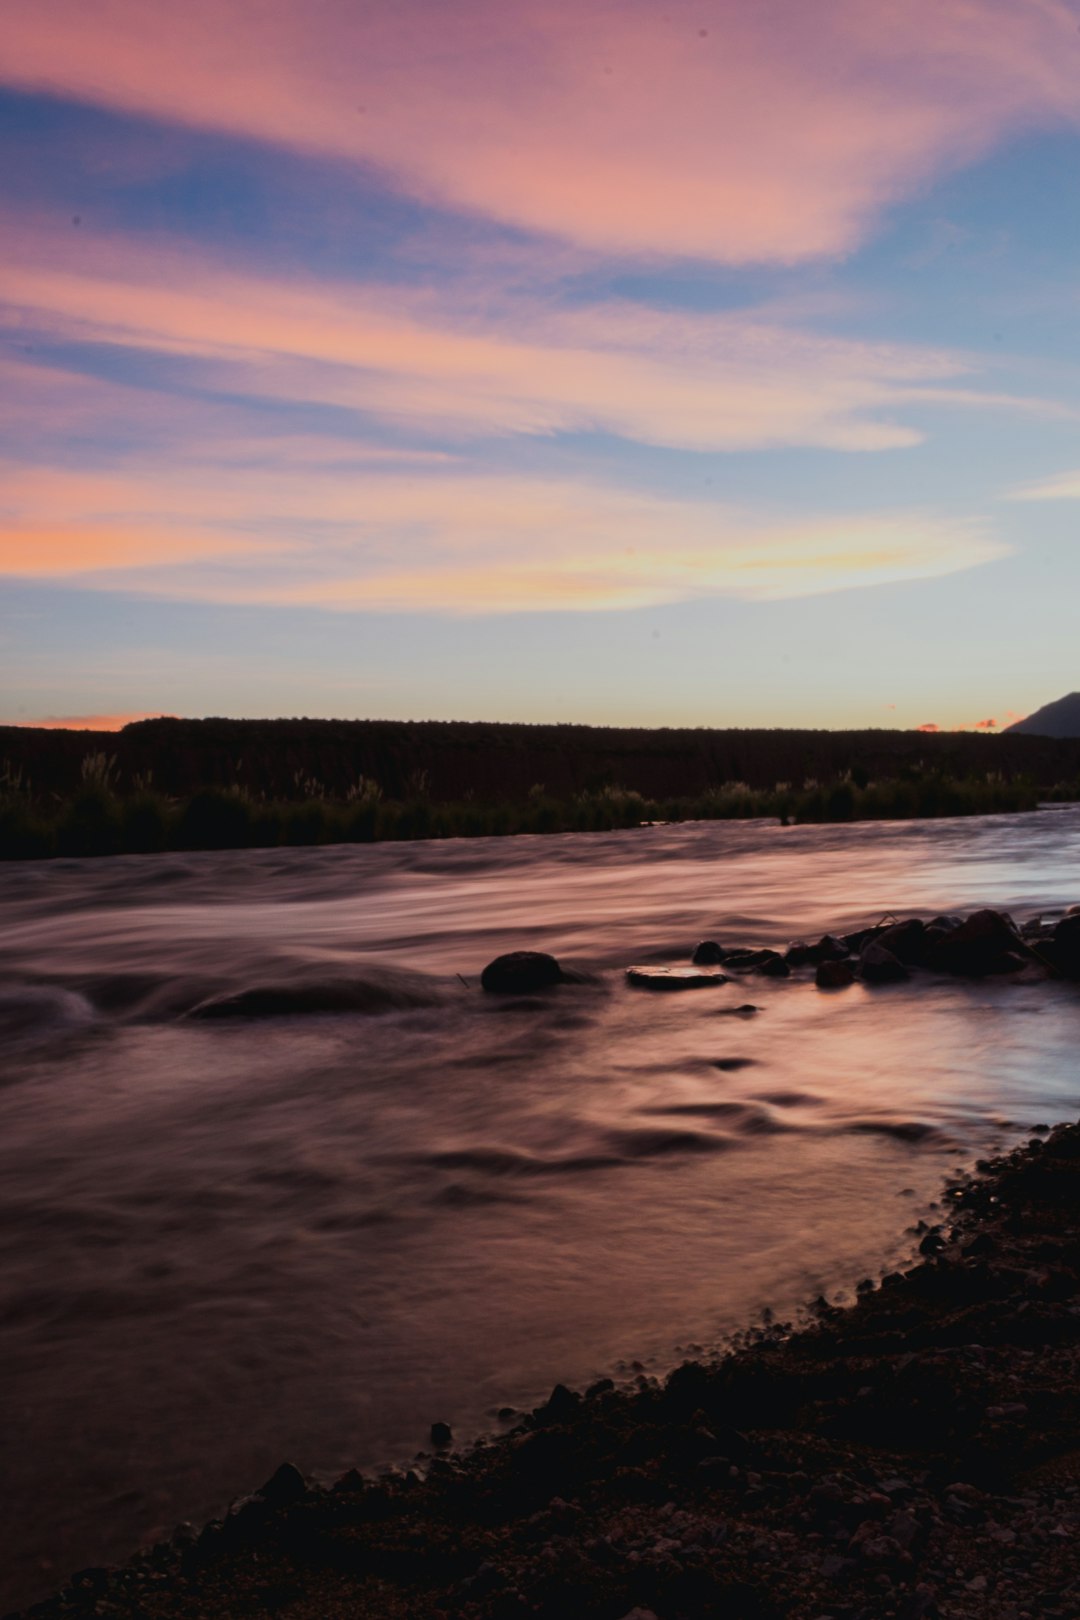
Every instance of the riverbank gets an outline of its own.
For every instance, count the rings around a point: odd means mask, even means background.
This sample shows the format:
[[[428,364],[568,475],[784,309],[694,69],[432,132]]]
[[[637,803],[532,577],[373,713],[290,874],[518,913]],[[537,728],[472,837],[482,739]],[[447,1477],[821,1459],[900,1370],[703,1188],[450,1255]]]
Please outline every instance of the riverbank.
[[[200,1532],[186,1531],[116,1571],[85,1571],[63,1594],[31,1611],[43,1620],[100,1615],[165,1620],[271,1614],[298,1620],[348,1615],[393,1620],[455,1615],[472,1620],[722,1616],[727,1620],[903,1620],[1022,1620],[1022,1616],[1074,1617],[1080,1605],[1080,1126],[1063,1126],[992,1162],[942,1195],[940,1227],[922,1233],[916,1265],[861,1288],[849,1309],[823,1308],[815,1325],[798,1332],[772,1328],[727,1356],[624,1389],[604,1380],[582,1395],[560,1389],[501,1438],[461,1456],[434,1455],[413,1473],[367,1481],[350,1474],[324,1490],[285,1465],[261,1492]]]
[[[970,733],[629,729],[484,723],[184,720],[165,718],[134,723],[113,734],[0,726],[0,861],[188,850],[291,847],[611,830],[649,823],[762,818],[798,823],[840,823],[1016,813],[1080,799],[1080,739]]]

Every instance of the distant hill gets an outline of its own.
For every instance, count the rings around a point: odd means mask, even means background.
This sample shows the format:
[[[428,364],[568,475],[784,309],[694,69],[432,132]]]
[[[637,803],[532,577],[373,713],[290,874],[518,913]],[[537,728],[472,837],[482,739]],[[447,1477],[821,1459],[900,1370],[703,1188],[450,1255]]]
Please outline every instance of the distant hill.
[[[1080,693],[1074,692],[1042,707],[1024,719],[1006,728],[1006,732],[1054,738],[1080,738]]]

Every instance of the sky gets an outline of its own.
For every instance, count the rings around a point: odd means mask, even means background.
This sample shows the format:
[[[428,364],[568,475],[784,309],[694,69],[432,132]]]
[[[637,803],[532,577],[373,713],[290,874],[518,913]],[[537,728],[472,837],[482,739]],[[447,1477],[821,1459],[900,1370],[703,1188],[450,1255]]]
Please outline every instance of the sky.
[[[998,727],[1080,685],[1080,0],[418,0],[3,0],[0,56],[0,723],[114,724],[145,714],[446,718],[691,726]]]

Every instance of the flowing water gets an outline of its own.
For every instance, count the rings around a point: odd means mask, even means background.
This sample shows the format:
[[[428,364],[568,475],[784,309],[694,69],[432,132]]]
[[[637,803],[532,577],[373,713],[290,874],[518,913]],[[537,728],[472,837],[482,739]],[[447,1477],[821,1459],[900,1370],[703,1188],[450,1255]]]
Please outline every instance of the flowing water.
[[[0,1524],[0,1607],[41,1596],[75,1566],[119,1557],[183,1519],[202,1520],[289,1459],[320,1475],[410,1459],[439,1418],[462,1437],[495,1427],[498,1408],[536,1403],[554,1383],[665,1365],[750,1323],[767,1306],[786,1317],[823,1289],[834,1296],[911,1251],[911,1224],[930,1210],[947,1174],[1032,1128],[1080,1112],[1080,991],[1062,984],[934,981],[823,994],[808,980],[750,979],[663,997],[625,984],[628,964],[685,960],[698,938],[770,946],[899,914],[1002,905],[1021,918],[1080,899],[1080,808],[974,821],[788,829],[754,823],[665,826],[613,834],[15,864],[0,871],[0,1379],[6,1508]],[[480,968],[499,951],[549,949],[586,980],[510,1002],[479,991]]]

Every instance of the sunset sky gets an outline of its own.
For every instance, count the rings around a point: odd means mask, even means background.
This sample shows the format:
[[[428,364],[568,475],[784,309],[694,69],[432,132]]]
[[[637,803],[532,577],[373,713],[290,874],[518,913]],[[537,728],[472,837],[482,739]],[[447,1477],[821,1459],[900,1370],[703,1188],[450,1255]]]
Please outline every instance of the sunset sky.
[[[144,713],[574,720],[617,725],[999,726],[1080,684],[1080,0],[183,0],[2,0],[0,58],[0,722],[92,721]]]

